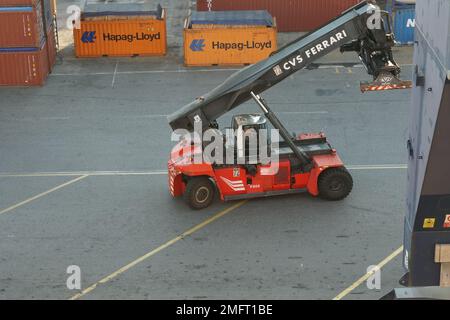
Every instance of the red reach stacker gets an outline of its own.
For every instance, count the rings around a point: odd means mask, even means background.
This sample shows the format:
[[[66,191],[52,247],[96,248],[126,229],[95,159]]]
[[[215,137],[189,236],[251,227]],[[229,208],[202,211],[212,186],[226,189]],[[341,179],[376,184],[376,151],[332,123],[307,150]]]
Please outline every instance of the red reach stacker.
[[[344,199],[349,195],[353,187],[353,180],[337,153],[328,142],[324,134],[306,134],[294,135],[290,134],[259,94],[285,79],[294,73],[310,65],[316,60],[337,49],[357,52],[369,75],[373,76],[374,82],[361,84],[361,91],[373,91],[411,88],[411,82],[399,80],[400,68],[394,61],[391,49],[395,42],[387,12],[380,12],[373,1],[365,1],[344,12],[338,17],[322,27],[288,44],[272,54],[268,59],[240,70],[215,89],[184,107],[179,111],[167,117],[173,130],[182,129],[188,132],[194,132],[196,125],[205,131],[211,128],[218,129],[217,119],[252,98],[261,110],[262,114],[237,115],[233,117],[232,124],[233,129],[246,131],[251,129],[257,132],[267,128],[267,119],[283,140],[275,150],[270,150],[278,155],[277,163],[263,163],[258,159],[250,159],[240,164],[227,164],[205,161],[199,163],[191,161],[203,150],[204,145],[195,144],[193,139],[184,139],[177,144],[173,150],[168,164],[170,193],[175,197],[183,196],[192,209],[202,209],[210,206],[217,191],[222,200],[235,200],[297,193],[307,191],[312,195],[335,201]],[[236,143],[225,142],[225,155],[232,148],[236,148]],[[227,141],[227,135],[223,134],[223,139]],[[234,150],[237,158],[238,150]]]

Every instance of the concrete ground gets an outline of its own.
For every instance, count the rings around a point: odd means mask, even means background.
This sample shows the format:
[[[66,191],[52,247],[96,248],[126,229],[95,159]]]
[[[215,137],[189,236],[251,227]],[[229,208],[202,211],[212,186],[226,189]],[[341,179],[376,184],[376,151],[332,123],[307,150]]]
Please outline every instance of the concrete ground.
[[[70,31],[61,29],[63,56],[44,88],[0,88],[0,299],[176,299],[331,299],[337,296],[344,299],[377,299],[392,289],[403,274],[400,255],[392,254],[402,245],[405,185],[406,137],[409,108],[409,91],[360,94],[359,81],[369,79],[361,66],[332,66],[336,55],[322,61],[325,65],[318,69],[302,71],[263,94],[290,131],[316,132],[324,131],[350,168],[355,180],[355,190],[346,201],[332,203],[302,195],[226,203],[216,202],[208,210],[193,212],[179,199],[172,199],[168,191],[165,167],[173,143],[165,116],[221,83],[234,70],[205,68],[187,69],[182,66],[181,43],[176,31],[189,1],[161,1],[176,18],[170,19],[171,52],[167,58],[75,59],[71,53]],[[381,274],[381,290],[369,290],[364,280],[354,283],[366,274],[368,267],[386,259]],[[66,288],[67,266],[78,265],[82,273],[82,291]],[[410,78],[412,71],[410,49],[399,48],[405,79]],[[63,25],[64,13],[70,2],[61,2],[59,26]],[[238,112],[256,111],[255,106],[249,102]],[[230,116],[221,119],[223,125],[228,124]],[[349,63],[358,61],[346,56]]]

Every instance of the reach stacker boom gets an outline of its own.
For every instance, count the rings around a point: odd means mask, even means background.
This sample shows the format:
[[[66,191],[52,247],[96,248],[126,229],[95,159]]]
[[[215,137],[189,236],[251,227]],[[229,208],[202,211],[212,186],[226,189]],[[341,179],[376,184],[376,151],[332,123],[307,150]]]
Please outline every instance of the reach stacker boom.
[[[394,60],[391,49],[394,45],[394,37],[387,12],[380,11],[374,1],[364,1],[344,12],[336,18],[320,28],[301,37],[281,48],[265,60],[240,70],[215,89],[185,106],[179,111],[169,116],[168,120],[173,130],[193,133],[187,135],[173,149],[168,165],[170,193],[175,197],[183,195],[190,207],[194,209],[203,209],[211,204],[217,190],[222,200],[234,200],[296,193],[308,191],[311,195],[334,201],[345,199],[353,189],[353,180],[337,153],[331,146],[323,133],[291,135],[271,110],[260,94],[322,57],[337,49],[356,52],[369,74],[373,76],[373,83],[361,83],[361,92],[411,88],[411,82],[399,80],[400,68]],[[208,143],[202,142],[196,144],[194,136],[197,128],[204,132],[210,129],[218,130],[217,119],[250,99],[254,100],[264,114],[254,114],[234,115],[231,128],[237,132],[255,132],[259,138],[258,148],[261,148],[261,132],[267,129],[267,119],[284,140],[277,147],[271,148],[272,141],[268,137],[264,143],[269,147],[268,154],[277,155],[277,159],[267,163],[259,157],[251,157],[246,149],[248,143],[247,136],[235,135],[231,137],[222,133],[219,138],[224,140],[224,161],[209,161],[201,154]],[[242,159],[244,161],[225,161],[225,154],[229,155],[231,150],[233,160]],[[244,146],[244,152],[238,146]],[[200,157],[201,162],[194,161]]]

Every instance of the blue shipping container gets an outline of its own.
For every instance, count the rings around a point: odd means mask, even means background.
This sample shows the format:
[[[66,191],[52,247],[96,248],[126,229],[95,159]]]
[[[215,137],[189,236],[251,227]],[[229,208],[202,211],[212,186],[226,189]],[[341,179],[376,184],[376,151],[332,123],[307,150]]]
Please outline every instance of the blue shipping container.
[[[396,9],[393,14],[394,24],[394,32],[397,43],[402,44],[411,44],[414,42],[415,24],[415,6],[409,6],[408,8]]]
[[[385,10],[392,14],[392,12],[398,9],[411,8],[416,5],[413,3],[403,2],[396,0],[386,0],[385,3],[384,10]]]

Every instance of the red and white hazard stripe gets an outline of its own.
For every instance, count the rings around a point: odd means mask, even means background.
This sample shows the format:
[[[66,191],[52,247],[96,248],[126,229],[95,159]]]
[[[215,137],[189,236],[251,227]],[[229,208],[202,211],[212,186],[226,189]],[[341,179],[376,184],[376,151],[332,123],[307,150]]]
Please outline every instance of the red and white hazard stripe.
[[[232,181],[226,178],[222,177],[221,178],[232,190],[237,192],[240,191],[244,191],[246,190],[244,185],[242,181],[240,180],[236,181]]]

